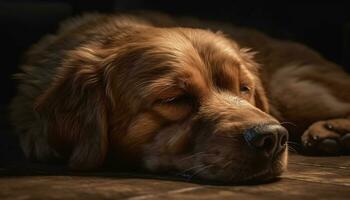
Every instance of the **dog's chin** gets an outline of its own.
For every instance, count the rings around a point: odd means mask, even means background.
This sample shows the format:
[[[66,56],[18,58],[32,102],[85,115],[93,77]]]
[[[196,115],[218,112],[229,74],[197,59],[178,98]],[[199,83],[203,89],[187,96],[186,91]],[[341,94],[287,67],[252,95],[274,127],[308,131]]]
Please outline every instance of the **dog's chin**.
[[[273,158],[271,159],[262,159],[254,160],[253,156],[250,160],[246,160],[243,162],[233,163],[224,167],[218,165],[206,165],[198,159],[187,160],[182,157],[164,156],[151,156],[146,159],[144,164],[146,169],[155,173],[170,173],[174,175],[179,176],[187,181],[191,181],[214,184],[256,184],[268,182],[275,180],[286,170],[287,166],[288,152],[285,147],[285,149]],[[226,160],[225,163],[230,162]]]
[[[258,184],[267,183],[276,180],[278,180],[280,175],[285,171],[287,167],[288,152],[289,151],[285,150],[278,155],[273,159],[267,162],[265,166],[259,168],[255,166],[251,165],[243,166],[236,166],[233,168],[225,170],[204,170],[199,173],[195,174],[181,174],[186,178],[192,180],[196,180],[202,182],[206,182],[216,184]]]
[[[275,166],[272,166],[263,170],[259,171],[255,173],[249,174],[244,177],[238,178],[235,180],[230,181],[233,183],[250,184],[257,184],[270,182],[274,180],[277,180],[280,175],[284,172],[284,167],[280,166],[277,166],[280,164],[275,164]]]

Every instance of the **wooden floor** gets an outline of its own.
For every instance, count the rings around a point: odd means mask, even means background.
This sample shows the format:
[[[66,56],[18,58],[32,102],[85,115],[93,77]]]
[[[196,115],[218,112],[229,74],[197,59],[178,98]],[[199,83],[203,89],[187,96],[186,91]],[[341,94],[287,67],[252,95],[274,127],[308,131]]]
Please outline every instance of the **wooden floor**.
[[[289,170],[282,176],[280,180],[270,183],[258,185],[238,186],[226,186],[208,185],[193,183],[186,181],[170,180],[163,178],[148,176],[144,177],[131,176],[124,174],[105,174],[101,173],[84,175],[49,175],[41,174],[37,172],[33,175],[29,172],[22,171],[17,174],[8,169],[0,168],[0,200],[50,199],[130,199],[134,200],[151,199],[233,199],[241,200],[262,199],[299,199],[309,199],[313,200],[324,199],[350,200],[350,156],[332,157],[306,157],[298,155],[290,155]]]

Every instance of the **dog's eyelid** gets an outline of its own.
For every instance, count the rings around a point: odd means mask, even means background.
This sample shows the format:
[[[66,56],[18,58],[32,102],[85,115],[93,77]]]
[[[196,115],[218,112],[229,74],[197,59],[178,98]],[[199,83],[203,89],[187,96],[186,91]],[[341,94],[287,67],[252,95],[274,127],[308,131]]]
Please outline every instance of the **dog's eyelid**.
[[[245,84],[242,84],[240,87],[240,92],[245,93],[250,93],[252,90],[253,89],[249,86]]]
[[[246,79],[240,81],[239,86],[239,88],[242,92],[242,90],[246,90],[253,91],[255,87],[255,85],[254,81],[251,80],[246,78]]]
[[[161,100],[163,104],[164,103],[170,103],[174,101],[180,97],[176,96],[175,97],[167,98],[168,99],[163,99]]]
[[[157,101],[157,103],[164,104],[171,104],[175,105],[184,104],[190,103],[193,97],[190,94],[184,93],[176,96],[175,96],[167,98],[162,98]]]

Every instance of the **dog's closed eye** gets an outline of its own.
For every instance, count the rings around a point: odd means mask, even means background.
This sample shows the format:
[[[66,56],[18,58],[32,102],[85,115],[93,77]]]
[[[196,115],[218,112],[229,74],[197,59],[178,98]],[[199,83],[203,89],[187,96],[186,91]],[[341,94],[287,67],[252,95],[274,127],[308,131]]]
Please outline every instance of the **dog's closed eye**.
[[[242,85],[240,88],[240,92],[244,94],[249,94],[251,92],[251,88],[250,87],[246,85]]]
[[[190,96],[192,95],[186,94],[181,94],[179,95],[163,99],[159,99],[159,103],[164,104],[168,104],[176,106],[177,105],[185,104],[189,104],[193,103],[194,97]]]
[[[185,93],[180,93],[174,96],[164,96],[155,101],[153,108],[154,110],[164,117],[170,120],[179,120],[185,118],[193,109],[193,105],[195,101],[193,96],[189,94]]]

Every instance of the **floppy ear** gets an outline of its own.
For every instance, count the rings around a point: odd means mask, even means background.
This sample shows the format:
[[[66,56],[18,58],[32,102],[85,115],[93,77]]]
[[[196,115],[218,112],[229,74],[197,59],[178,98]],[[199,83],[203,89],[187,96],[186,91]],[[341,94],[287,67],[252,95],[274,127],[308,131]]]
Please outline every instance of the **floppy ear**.
[[[106,95],[106,90],[103,83],[103,74],[98,67],[97,60],[93,60],[91,55],[86,55],[75,52],[71,52],[74,58],[64,63],[59,69],[60,70],[47,91],[37,99],[35,108],[39,115],[46,125],[49,143],[55,150],[61,154],[69,157],[69,166],[73,169],[84,170],[96,168],[103,163],[107,152],[108,139],[107,132],[107,107],[108,101]]]
[[[256,107],[257,107],[263,111],[267,113],[269,113],[269,105],[267,97],[264,89],[260,80],[259,81],[258,79],[257,84],[255,91],[254,98]]]

